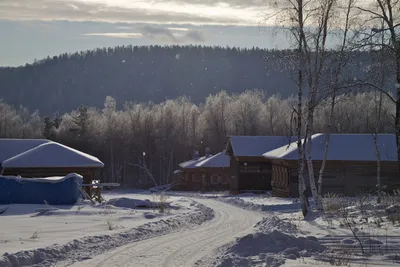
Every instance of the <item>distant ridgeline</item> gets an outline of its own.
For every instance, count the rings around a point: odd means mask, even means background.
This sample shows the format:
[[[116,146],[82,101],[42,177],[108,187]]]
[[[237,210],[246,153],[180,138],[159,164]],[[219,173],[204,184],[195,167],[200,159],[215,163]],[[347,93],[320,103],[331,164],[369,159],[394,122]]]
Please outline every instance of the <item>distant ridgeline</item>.
[[[104,48],[72,54],[65,54],[37,61],[33,64],[14,68],[0,68],[0,97],[9,104],[26,107],[32,110],[39,110],[42,115],[50,115],[57,111],[63,113],[84,105],[102,107],[106,96],[113,96],[120,105],[127,101],[140,102],[152,101],[156,103],[183,95],[190,97],[196,103],[203,102],[206,96],[225,90],[229,93],[240,93],[247,89],[261,89],[269,95],[278,93],[284,98],[296,92],[296,85],[293,80],[296,63],[293,51],[250,49],[192,46],[125,46],[127,47]],[[354,52],[350,54],[350,62],[345,73],[350,80],[358,80],[372,75],[365,75],[371,68],[374,55],[368,52]],[[331,72],[336,58],[332,51],[331,61],[327,66],[326,72]]]

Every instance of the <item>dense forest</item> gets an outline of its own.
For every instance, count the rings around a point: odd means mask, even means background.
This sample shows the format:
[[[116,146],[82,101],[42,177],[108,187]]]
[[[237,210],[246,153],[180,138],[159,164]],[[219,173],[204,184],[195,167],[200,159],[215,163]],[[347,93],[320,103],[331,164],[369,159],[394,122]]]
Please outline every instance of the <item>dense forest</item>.
[[[198,105],[186,98],[182,97],[172,100],[167,100],[158,104],[150,103],[137,103],[127,102],[118,110],[116,100],[110,96],[106,97],[101,108],[82,106],[68,113],[47,117],[41,117],[38,112],[31,112],[26,108],[21,107],[17,108],[0,101],[0,138],[46,138],[54,140],[99,157],[106,164],[102,176],[103,181],[115,181],[127,186],[151,186],[151,181],[142,167],[146,166],[157,180],[158,183],[170,182],[174,171],[180,162],[190,159],[196,149],[202,154],[208,146],[214,154],[225,148],[227,136],[232,135],[289,135],[293,133],[292,114],[297,101],[294,97],[284,98],[277,95],[267,97],[263,92],[254,90],[236,94],[229,94],[224,91],[207,97],[203,104]],[[335,108],[336,118],[332,125],[332,132],[355,133],[393,132],[392,117],[395,112],[395,105],[387,98],[383,98],[382,111],[379,120],[375,111],[378,97],[376,92],[351,92],[338,96]],[[315,111],[315,132],[322,132],[326,130],[328,117],[330,113],[330,98],[325,98]]]
[[[65,113],[84,105],[101,108],[106,96],[113,96],[121,109],[126,101],[160,103],[168,99],[174,99],[184,95],[190,98],[194,103],[199,104],[209,95],[224,90],[231,94],[237,94],[249,89],[258,89],[269,95],[278,93],[284,98],[296,93],[296,85],[293,80],[292,50],[265,50],[256,48],[248,49],[195,46],[123,46],[112,48],[106,48],[50,57],[21,67],[0,69],[0,96],[6,103],[17,106],[21,105],[31,110],[38,110],[42,115],[50,116],[56,112]],[[372,60],[369,52],[352,52],[346,73],[350,77],[362,78],[367,66],[371,65]]]

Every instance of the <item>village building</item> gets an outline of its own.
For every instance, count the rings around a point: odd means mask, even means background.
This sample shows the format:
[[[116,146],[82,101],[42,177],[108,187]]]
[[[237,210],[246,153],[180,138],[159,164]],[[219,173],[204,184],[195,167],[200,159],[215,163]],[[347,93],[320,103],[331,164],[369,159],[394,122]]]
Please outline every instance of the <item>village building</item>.
[[[96,174],[104,165],[98,158],[55,142],[43,139],[39,140],[21,139],[0,139],[0,153],[1,175],[8,176],[20,176],[26,178],[65,176],[71,173],[76,173],[83,176],[83,184],[91,184],[93,180],[96,180]]]
[[[289,145],[295,139],[291,137],[279,136],[230,136],[226,148],[226,153],[230,158],[231,193],[236,193],[250,191],[267,191],[272,189],[271,183],[272,179],[272,163],[262,156],[266,152],[280,147],[285,145]]]
[[[197,152],[195,154],[194,159],[179,164],[180,170],[178,170],[174,173],[181,175],[176,187],[181,190],[196,191],[209,191],[230,190],[230,158],[223,151],[217,154],[213,155],[207,149],[204,157],[199,157]]]
[[[378,134],[376,137],[376,146],[373,134],[331,134],[327,156],[325,170],[323,174],[322,194],[331,193],[336,193],[341,195],[354,196],[361,193],[367,193],[376,192],[377,178],[377,160],[379,155],[380,161],[380,174],[382,183],[389,190],[400,186],[397,158],[397,148],[395,135],[389,134]],[[294,142],[289,145],[284,145],[276,149],[264,153],[264,158],[272,164],[272,192],[274,196],[287,197],[298,197],[298,157],[297,142]],[[319,173],[324,157],[326,134],[314,134],[312,137],[312,156],[315,181],[317,182]],[[311,195],[309,187],[309,183],[307,165],[305,165],[304,177],[308,188],[308,194]]]

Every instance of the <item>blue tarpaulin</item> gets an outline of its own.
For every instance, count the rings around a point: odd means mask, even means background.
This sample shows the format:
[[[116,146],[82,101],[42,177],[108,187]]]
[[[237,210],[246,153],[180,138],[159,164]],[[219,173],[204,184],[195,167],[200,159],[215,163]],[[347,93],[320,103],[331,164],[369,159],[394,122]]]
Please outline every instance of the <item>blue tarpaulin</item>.
[[[71,205],[76,203],[81,196],[82,180],[83,182],[82,176],[75,174],[70,174],[64,177],[34,178],[35,179],[27,178],[23,178],[11,176],[0,176],[0,204],[43,204],[46,202],[51,205]]]

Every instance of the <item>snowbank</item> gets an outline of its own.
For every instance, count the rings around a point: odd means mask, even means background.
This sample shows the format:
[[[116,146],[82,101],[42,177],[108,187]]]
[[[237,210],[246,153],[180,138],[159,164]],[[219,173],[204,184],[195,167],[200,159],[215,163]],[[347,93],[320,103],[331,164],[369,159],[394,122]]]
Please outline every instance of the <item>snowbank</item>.
[[[296,260],[300,258],[313,256],[328,250],[325,246],[321,245],[314,236],[297,236],[295,235],[301,233],[293,223],[282,220],[276,216],[272,216],[263,219],[255,226],[256,232],[237,239],[231,246],[227,248],[217,262],[217,267],[240,266],[279,266],[283,264],[288,260]]]
[[[283,220],[276,216],[272,216],[270,217],[264,218],[259,222],[257,223],[255,227],[261,232],[266,233],[270,232],[274,230],[277,230],[287,234],[294,235],[301,233],[299,234],[307,234],[309,233],[303,230],[299,230],[297,226],[292,223],[288,221]]]
[[[56,263],[70,264],[77,261],[81,261],[103,253],[108,250],[124,245],[128,243],[168,233],[175,230],[201,224],[214,217],[214,212],[209,208],[197,203],[192,205],[195,210],[191,212],[177,215],[164,220],[164,219],[147,223],[138,227],[122,232],[110,234],[102,234],[75,239],[63,245],[54,245],[43,248],[17,252],[12,254],[5,253],[0,259],[0,267],[25,266],[33,265],[38,266],[52,266]]]
[[[241,194],[234,197],[221,197],[217,200],[240,207],[245,209],[257,211],[274,212],[274,211],[283,212],[295,212],[300,210],[300,204],[295,202],[291,199],[286,199],[266,196],[264,195],[259,195],[251,194],[255,197],[249,197],[249,194]]]
[[[272,232],[268,233],[259,232],[252,234],[239,238],[236,242],[228,251],[229,253],[233,253],[237,255],[246,257],[250,256],[254,256],[258,255],[262,253],[272,253],[274,254],[286,252],[287,254],[289,250],[298,251],[295,253],[289,253],[292,254],[296,254],[296,258],[299,257],[299,251],[306,251],[310,253],[322,252],[326,250],[326,247],[322,245],[315,241],[312,237],[308,238],[302,237],[296,237],[289,235],[277,230],[273,230]]]
[[[125,208],[135,209],[138,208],[149,208],[156,207],[157,205],[157,203],[152,202],[149,200],[145,200],[126,198],[114,198],[112,199],[111,199],[106,202],[108,205],[112,205],[116,207]]]

